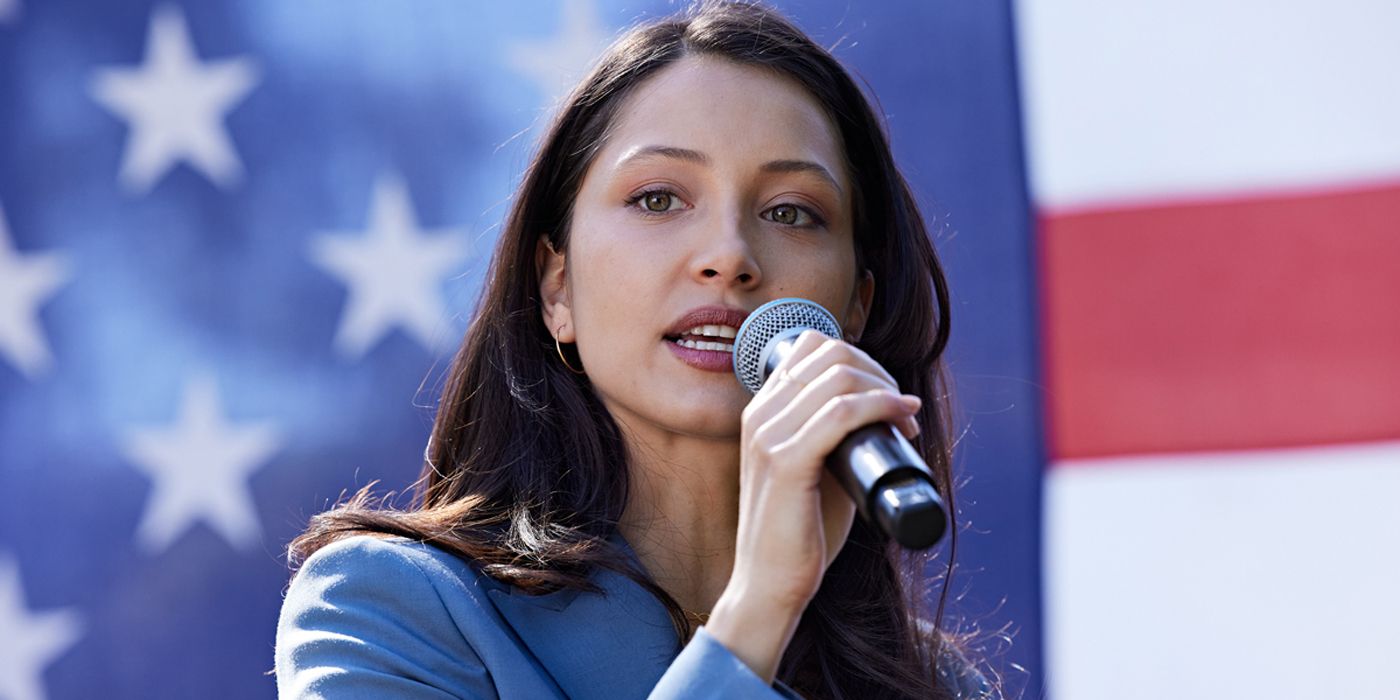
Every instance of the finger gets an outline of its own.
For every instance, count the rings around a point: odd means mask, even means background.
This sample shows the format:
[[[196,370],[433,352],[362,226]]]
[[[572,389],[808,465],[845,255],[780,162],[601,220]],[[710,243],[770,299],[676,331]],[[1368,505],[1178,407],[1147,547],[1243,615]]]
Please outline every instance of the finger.
[[[784,470],[796,470],[788,475],[810,485],[819,477],[821,463],[850,432],[873,423],[898,421],[918,406],[918,398],[880,389],[854,394],[844,394],[828,402],[819,410],[789,439],[775,448],[774,466]]]
[[[877,389],[890,390],[884,379],[851,365],[837,364],[829,367],[817,378],[804,386],[786,373],[780,375],[781,380],[786,381],[801,389],[787,401],[771,419],[760,427],[765,431],[772,431],[779,435],[789,435],[794,433],[828,402],[844,394],[854,394]]]
[[[824,346],[831,338],[813,329],[806,329],[800,333],[792,347],[774,369],[773,373],[777,374],[786,369],[790,369],[810,355]]]
[[[795,379],[788,370],[793,362],[798,361],[822,346],[829,338],[817,331],[809,329],[800,333],[793,347],[782,359],[744,410],[744,419],[746,424],[761,425],[791,402],[807,383]]]
[[[911,414],[902,421],[895,424],[897,428],[906,439],[912,440],[921,433],[921,428],[918,422],[916,415]],[[917,413],[917,407],[914,412]]]
[[[822,341],[820,345],[812,349],[799,360],[795,362],[788,371],[801,382],[808,383],[812,381],[829,367],[836,364],[847,364],[882,378],[890,389],[898,390],[898,384],[890,374],[878,363],[857,347],[843,341],[821,336]]]
[[[743,423],[746,429],[757,428],[767,423],[793,401],[806,386],[784,371],[777,371],[766,381],[764,385],[744,409],[743,414]]]

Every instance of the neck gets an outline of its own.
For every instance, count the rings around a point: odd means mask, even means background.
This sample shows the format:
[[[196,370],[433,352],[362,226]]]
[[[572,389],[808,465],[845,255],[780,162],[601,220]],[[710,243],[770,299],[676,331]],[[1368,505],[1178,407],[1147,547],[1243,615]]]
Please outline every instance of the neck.
[[[738,519],[739,455],[737,439],[711,439],[668,433],[641,432],[620,424],[627,445],[632,489],[619,529],[648,572],[687,612],[708,613],[726,586],[733,568]]]

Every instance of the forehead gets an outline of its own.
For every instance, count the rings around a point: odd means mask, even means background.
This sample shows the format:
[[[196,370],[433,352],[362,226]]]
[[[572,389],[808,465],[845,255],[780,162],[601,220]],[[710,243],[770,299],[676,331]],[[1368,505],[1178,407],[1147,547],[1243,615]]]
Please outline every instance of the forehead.
[[[689,56],[657,72],[640,85],[623,103],[599,159],[609,166],[640,146],[664,145],[697,150],[727,164],[758,163],[781,159],[815,160],[845,182],[844,153],[836,129],[818,101],[796,81],[761,67],[739,64],[722,58]]]

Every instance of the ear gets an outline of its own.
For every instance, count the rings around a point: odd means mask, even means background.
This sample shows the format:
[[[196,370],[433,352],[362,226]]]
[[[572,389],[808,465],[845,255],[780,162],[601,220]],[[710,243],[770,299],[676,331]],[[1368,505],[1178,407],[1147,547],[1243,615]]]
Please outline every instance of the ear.
[[[853,290],[852,296],[848,304],[846,317],[843,324],[844,335],[848,342],[856,342],[862,337],[872,304],[875,285],[873,274],[869,269],[865,269]]]
[[[537,240],[535,262],[537,275],[540,281],[539,297],[541,301],[542,320],[550,333],[561,343],[575,343],[575,331],[573,327],[570,301],[567,283],[565,254],[554,249],[547,237],[542,235]]]

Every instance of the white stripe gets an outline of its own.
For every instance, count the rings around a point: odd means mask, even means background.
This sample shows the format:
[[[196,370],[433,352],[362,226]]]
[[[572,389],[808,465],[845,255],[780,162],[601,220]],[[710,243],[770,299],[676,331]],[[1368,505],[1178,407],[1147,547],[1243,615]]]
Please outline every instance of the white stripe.
[[[1017,24],[1029,171],[1038,204],[1058,208],[1120,201],[1334,186],[1400,178],[1400,3],[1393,0],[1161,0],[1114,2],[1087,0],[1016,0]]]
[[[1223,454],[1111,458],[1054,464],[1046,479],[1046,647],[1052,698],[1064,700],[1219,698],[1374,699],[1400,697],[1393,674],[1400,643],[1400,441],[1365,445]]]

